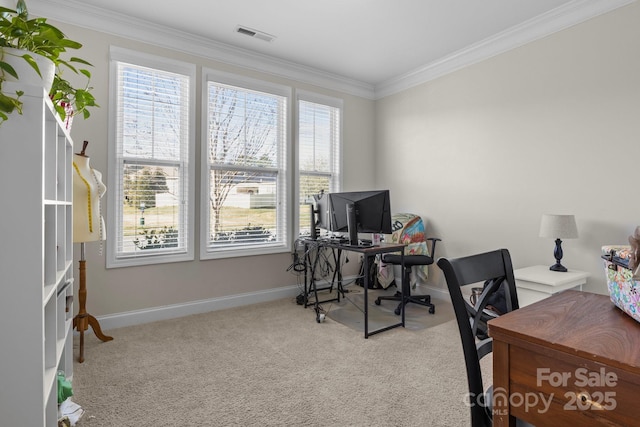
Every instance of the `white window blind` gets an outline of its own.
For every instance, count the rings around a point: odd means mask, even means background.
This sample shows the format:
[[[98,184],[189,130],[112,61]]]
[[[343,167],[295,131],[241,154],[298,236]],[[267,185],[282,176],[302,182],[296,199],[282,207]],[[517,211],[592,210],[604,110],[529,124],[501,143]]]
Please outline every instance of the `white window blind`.
[[[115,118],[114,163],[110,171],[113,175],[110,202],[112,209],[110,240],[113,248],[109,253],[112,265],[128,265],[193,259],[192,238],[192,217],[190,179],[193,163],[190,159],[191,119],[190,109],[191,75],[116,60],[114,64],[115,74]]]
[[[312,197],[322,192],[326,193],[340,191],[341,109],[341,101],[303,94],[298,95],[298,133],[299,205],[299,214],[300,234],[310,234],[311,211],[308,206],[312,201]]]
[[[201,258],[247,255],[287,249],[290,229],[287,224],[287,202],[290,193],[287,179],[288,131],[288,89],[248,80],[237,80],[229,76],[213,73],[206,80],[206,139],[203,149],[203,209]]]

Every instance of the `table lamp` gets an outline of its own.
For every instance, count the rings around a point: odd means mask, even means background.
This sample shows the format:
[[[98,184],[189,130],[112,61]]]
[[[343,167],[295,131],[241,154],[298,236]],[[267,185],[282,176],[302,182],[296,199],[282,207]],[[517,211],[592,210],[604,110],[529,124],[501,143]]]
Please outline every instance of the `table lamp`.
[[[549,268],[551,271],[566,272],[567,268],[562,265],[561,262],[563,255],[561,244],[562,242],[561,238],[577,238],[578,236],[577,228],[574,215],[565,215],[543,214],[539,233],[540,237],[555,238],[555,243],[554,256],[557,262]]]

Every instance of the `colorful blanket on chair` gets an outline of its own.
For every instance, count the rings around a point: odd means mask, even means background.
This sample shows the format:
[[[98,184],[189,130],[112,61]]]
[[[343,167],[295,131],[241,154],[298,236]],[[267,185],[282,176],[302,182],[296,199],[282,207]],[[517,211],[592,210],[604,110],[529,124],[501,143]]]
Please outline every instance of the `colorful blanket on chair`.
[[[403,213],[399,213],[392,216],[392,229],[393,231],[391,235],[385,235],[385,241],[395,243],[403,243],[406,245],[405,250],[405,255],[429,255],[425,233],[424,223],[421,217],[415,214]],[[378,281],[382,287],[386,289],[394,280],[393,266],[379,263]],[[428,274],[428,266],[414,266],[412,270],[412,276],[411,281],[413,285],[418,281],[423,282],[427,280]]]

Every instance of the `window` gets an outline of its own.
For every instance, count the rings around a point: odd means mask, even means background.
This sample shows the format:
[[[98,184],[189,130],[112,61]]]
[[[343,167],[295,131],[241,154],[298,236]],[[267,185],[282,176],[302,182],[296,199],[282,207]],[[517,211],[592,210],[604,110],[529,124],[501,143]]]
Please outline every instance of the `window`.
[[[200,259],[210,259],[291,251],[292,242],[301,232],[309,234],[310,210],[307,204],[315,193],[340,191],[340,157],[342,101],[302,91],[298,92],[296,102],[291,103],[293,88],[203,68],[202,77],[200,180]],[[195,115],[195,66],[119,48],[111,48],[109,182],[108,267],[126,266],[190,260],[194,259],[195,205],[194,193],[195,183],[194,119]],[[292,149],[290,133],[296,130],[298,148]],[[297,123],[290,120],[296,113]]]
[[[311,212],[308,205],[312,200],[312,196],[322,192],[339,192],[341,187],[340,172],[340,147],[342,101],[304,92],[298,92],[298,128],[299,212],[299,234],[310,234]]]
[[[111,128],[113,132],[110,138],[109,184],[109,224],[108,267],[189,260],[193,259],[193,138],[193,113],[190,107],[193,103],[195,66],[175,62],[117,48],[111,48]]]
[[[289,136],[287,130],[289,124],[290,88],[242,78],[224,73],[204,70],[203,75],[204,87],[202,169],[201,259],[289,251],[292,228],[287,220],[289,216],[287,201],[291,198],[291,178],[289,164]]]

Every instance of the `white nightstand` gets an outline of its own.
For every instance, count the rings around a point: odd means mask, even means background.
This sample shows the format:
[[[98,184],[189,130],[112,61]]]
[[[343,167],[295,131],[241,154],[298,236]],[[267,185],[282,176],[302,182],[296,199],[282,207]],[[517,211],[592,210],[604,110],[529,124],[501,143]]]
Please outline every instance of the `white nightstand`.
[[[552,295],[569,289],[582,290],[582,286],[586,283],[589,273],[575,270],[569,270],[565,272],[550,271],[549,266],[544,266],[538,265],[514,270],[519,303],[519,307],[523,307],[548,297]]]

